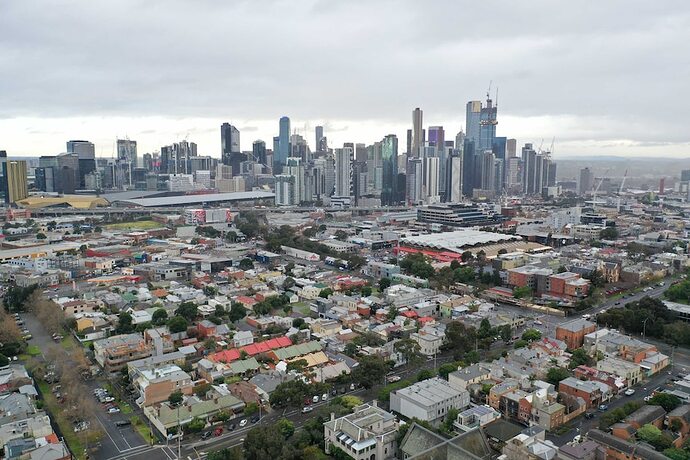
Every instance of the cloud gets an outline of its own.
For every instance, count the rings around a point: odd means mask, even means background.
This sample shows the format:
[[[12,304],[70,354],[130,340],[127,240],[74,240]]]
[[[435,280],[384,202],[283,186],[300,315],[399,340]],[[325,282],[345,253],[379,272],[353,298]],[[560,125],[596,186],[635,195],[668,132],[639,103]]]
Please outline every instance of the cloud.
[[[270,139],[277,134],[278,118],[287,113],[295,126],[323,124],[330,142],[372,142],[393,131],[403,140],[415,106],[425,109],[425,124],[441,124],[454,133],[464,124],[465,102],[482,98],[491,79],[500,88],[498,133],[525,142],[555,137],[573,153],[592,153],[625,138],[621,153],[642,154],[647,147],[663,148],[674,154],[687,153],[690,61],[684,58],[690,38],[690,4],[677,0],[662,3],[618,0],[586,3],[540,0],[527,3],[501,0],[491,2],[390,0],[299,0],[247,1],[119,0],[115,2],[8,0],[0,2],[0,89],[0,128],[6,150],[24,153],[43,151],[74,136],[103,141],[107,152],[118,133],[137,133],[140,149],[152,150],[190,134],[198,138],[200,150],[219,151],[218,126],[225,120],[243,127],[242,148],[249,149],[254,138]],[[31,133],[17,121],[36,121],[35,127],[61,119],[68,132]],[[3,136],[11,126],[20,131]]]

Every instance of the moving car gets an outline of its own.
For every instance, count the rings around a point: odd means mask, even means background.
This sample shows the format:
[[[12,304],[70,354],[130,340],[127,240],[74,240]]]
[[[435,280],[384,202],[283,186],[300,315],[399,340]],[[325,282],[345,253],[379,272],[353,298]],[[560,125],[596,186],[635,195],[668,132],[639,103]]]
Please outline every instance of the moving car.
[[[201,439],[204,440],[209,439],[212,435],[211,431],[206,431],[201,435]]]
[[[602,412],[607,410],[608,409],[608,405],[604,404],[601,404],[598,406],[598,410]]]
[[[306,407],[303,407],[301,412],[303,413],[307,413],[313,411],[313,408],[309,406],[304,406]]]
[[[635,390],[631,388],[629,388],[623,393],[627,396],[632,396],[635,392]]]
[[[239,426],[241,427],[245,427],[247,424],[247,419],[244,419],[240,421]]]

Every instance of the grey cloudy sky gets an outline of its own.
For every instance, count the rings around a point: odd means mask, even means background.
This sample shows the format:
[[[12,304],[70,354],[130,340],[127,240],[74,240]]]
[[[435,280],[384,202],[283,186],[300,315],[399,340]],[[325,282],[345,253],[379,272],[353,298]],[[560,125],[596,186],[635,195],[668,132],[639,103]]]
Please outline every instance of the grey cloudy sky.
[[[186,137],[198,143],[200,154],[220,155],[219,125],[226,120],[242,129],[242,149],[250,149],[254,138],[269,141],[277,133],[279,116],[288,115],[313,146],[313,126],[323,123],[332,146],[348,142],[372,142],[391,132],[404,139],[414,106],[423,108],[425,125],[443,125],[453,136],[464,123],[465,102],[483,98],[490,79],[499,87],[499,135],[517,138],[519,143],[556,140],[555,156],[600,155],[690,156],[690,3],[686,1],[569,1],[269,0],[100,0],[1,0],[0,5],[0,147],[12,155],[52,154],[62,151],[68,138],[86,138],[96,143],[98,155],[110,156],[116,136],[138,140],[140,154]]]

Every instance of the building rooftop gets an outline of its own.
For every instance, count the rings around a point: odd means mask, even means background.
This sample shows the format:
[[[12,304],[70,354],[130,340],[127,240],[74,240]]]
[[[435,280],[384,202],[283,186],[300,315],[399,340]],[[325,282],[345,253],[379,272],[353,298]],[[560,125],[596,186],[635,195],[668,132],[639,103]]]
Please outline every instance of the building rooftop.
[[[557,327],[571,332],[578,332],[584,329],[587,329],[592,327],[596,327],[595,323],[589,321],[582,318],[578,318],[571,321],[562,324]]]
[[[431,378],[414,384],[405,388],[395,391],[396,394],[413,400],[425,406],[432,406],[454,397],[461,395],[462,392],[451,387],[447,381],[439,378]]]
[[[427,247],[435,249],[457,252],[465,248],[469,248],[475,246],[516,240],[520,238],[515,236],[469,229],[464,229],[451,232],[436,233],[432,234],[407,237],[401,239],[401,242],[409,245],[416,246]]]
[[[275,194],[270,192],[258,191],[252,191],[250,192],[238,192],[222,193],[200,194],[176,196],[133,199],[118,199],[112,203],[119,203],[147,207],[185,206],[192,205],[202,205],[208,203],[228,202],[261,199],[268,199],[275,198]]]

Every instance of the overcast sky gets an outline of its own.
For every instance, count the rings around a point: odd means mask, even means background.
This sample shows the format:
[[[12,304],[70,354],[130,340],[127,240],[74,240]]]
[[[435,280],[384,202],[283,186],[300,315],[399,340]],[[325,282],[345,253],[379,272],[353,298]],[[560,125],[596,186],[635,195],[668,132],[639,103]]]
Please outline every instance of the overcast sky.
[[[425,126],[442,124],[452,137],[464,124],[465,102],[484,98],[490,80],[498,91],[498,135],[549,146],[556,136],[555,156],[595,155],[690,156],[690,1],[526,1],[314,0],[310,1],[230,0],[0,0],[0,147],[12,155],[54,154],[64,151],[67,139],[93,140],[98,155],[111,156],[116,136],[138,140],[140,154],[186,138],[199,144],[199,153],[220,157],[220,123],[227,121],[240,128],[242,149],[250,149],[253,139],[264,139],[270,147],[282,114],[314,146],[313,126],[324,124],[331,147],[347,142],[373,142],[392,132],[399,136],[404,150],[405,131],[411,126],[411,109],[422,107]]]

